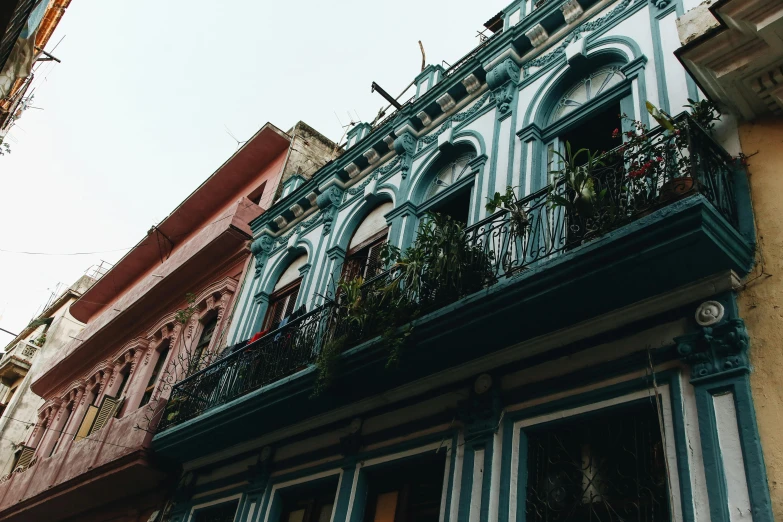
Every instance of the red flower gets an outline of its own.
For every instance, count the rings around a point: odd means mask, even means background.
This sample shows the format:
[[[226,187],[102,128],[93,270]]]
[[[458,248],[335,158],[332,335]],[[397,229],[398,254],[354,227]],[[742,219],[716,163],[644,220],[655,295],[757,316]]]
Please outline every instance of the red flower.
[[[659,157],[656,157],[656,161],[660,163],[661,162],[663,162],[663,158],[661,156],[657,156]]]
[[[620,132],[618,128],[615,128],[612,134],[612,138],[618,138],[620,134]]]

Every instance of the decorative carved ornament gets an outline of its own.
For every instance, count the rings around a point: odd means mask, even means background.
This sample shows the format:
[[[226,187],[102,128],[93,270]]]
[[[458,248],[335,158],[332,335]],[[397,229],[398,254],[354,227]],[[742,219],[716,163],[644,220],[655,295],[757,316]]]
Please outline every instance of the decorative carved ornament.
[[[744,322],[740,319],[731,319],[712,326],[702,326],[698,332],[675,338],[679,355],[690,364],[692,371],[691,380],[694,381],[720,377],[737,372],[749,372],[749,361],[748,357],[749,339]]]
[[[695,315],[696,322],[701,326],[711,326],[718,323],[723,319],[725,311],[723,305],[717,301],[706,301],[697,308]]]

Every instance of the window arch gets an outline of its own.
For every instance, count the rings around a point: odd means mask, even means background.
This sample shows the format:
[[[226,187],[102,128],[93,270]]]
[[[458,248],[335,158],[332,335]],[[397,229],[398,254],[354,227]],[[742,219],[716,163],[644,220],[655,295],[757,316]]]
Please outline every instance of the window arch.
[[[297,301],[302,281],[300,269],[306,265],[308,257],[307,254],[303,254],[293,260],[277,280],[269,300],[269,304],[263,324],[262,330],[272,330],[288,322],[289,318],[294,314]]]
[[[199,338],[189,362],[188,376],[200,370],[208,358],[208,349],[213,339],[218,322],[218,315],[215,313],[209,315],[201,320],[203,326],[199,335]]]
[[[169,338],[163,340],[158,348],[155,349],[156,361],[146,387],[139,406],[143,406],[149,403],[151,399],[159,378],[168,359],[171,347],[171,339]]]
[[[382,269],[380,261],[380,253],[383,246],[388,241],[388,227],[385,215],[394,209],[394,203],[387,201],[377,206],[371,211],[367,215],[354,232],[348,245],[345,261],[343,265],[342,280],[348,280],[360,277],[366,280],[378,274]]]
[[[617,66],[605,66],[600,68],[578,81],[563,94],[555,107],[550,120],[554,123],[569,114],[579,109],[611,88],[625,80],[625,76]]]
[[[630,84],[615,53],[605,53],[571,65],[550,94],[549,110],[546,118],[545,147],[546,183],[551,183],[555,171],[560,168],[561,157],[567,157],[567,143],[573,154],[583,148],[595,153],[608,151],[622,144],[615,138],[614,129],[623,129],[623,112],[633,113],[633,105]],[[587,154],[577,156],[577,162],[587,161]]]
[[[420,192],[422,203],[420,207],[423,212],[436,212],[450,216],[454,219],[468,225],[474,180],[473,171],[470,165],[471,161],[476,158],[476,152],[471,146],[454,146],[449,152],[443,155],[431,165],[427,172],[423,177],[423,186]]]
[[[441,167],[430,184],[425,198],[429,199],[452,188],[469,170],[469,162],[475,157],[475,153],[471,152],[466,152],[459,155]]]

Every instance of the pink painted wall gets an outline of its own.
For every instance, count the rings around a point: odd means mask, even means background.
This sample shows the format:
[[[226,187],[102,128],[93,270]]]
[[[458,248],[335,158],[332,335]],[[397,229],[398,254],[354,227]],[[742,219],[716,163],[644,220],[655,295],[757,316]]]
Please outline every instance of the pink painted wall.
[[[172,335],[171,358],[187,339],[197,339],[203,325],[197,321],[184,326],[172,320],[176,311],[187,306],[186,293],[198,294],[196,318],[217,313],[219,319],[212,348],[223,339],[218,333],[227,329],[234,304],[250,260],[249,242],[252,236],[248,223],[264,211],[247,197],[258,196],[258,188],[266,182],[260,202],[272,201],[287,155],[289,138],[278,130],[267,126],[192,194],[158,226],[175,243],[161,264],[157,237],[149,235],[70,308],[73,314],[88,322],[85,329],[37,372],[31,389],[48,401],[39,412],[39,434],[46,418],[46,430],[42,438],[29,435],[27,445],[35,443],[39,453],[33,466],[0,482],[0,520],[62,520],[81,513],[101,519],[101,504],[116,493],[111,509],[126,507],[140,515],[156,506],[139,505],[141,499],[167,478],[169,472],[150,462],[149,444],[155,425],[149,419],[162,410],[168,390],[158,385],[149,406],[137,407],[150,376],[162,334]],[[132,367],[124,389],[126,411],[90,437],[76,442],[72,440],[88,405],[86,400],[92,387],[99,384],[101,392],[94,404],[100,405],[100,398],[120,385],[111,375]],[[71,418],[57,417],[59,405],[72,405]],[[59,444],[54,455],[48,456],[55,443]],[[151,496],[160,501],[161,490]]]
[[[156,488],[166,476],[149,467],[146,476],[148,480],[134,485],[121,478],[120,474],[132,467],[142,471],[147,463],[146,450],[152,437],[151,433],[133,428],[139,423],[145,412],[140,410],[121,419],[111,419],[104,428],[89,438],[74,442],[70,439],[53,457],[39,458],[35,464],[22,473],[12,474],[10,479],[0,485],[0,520],[45,520],[37,517],[39,513],[49,513],[46,520],[60,520],[79,512],[88,505],[83,496],[67,499],[67,494],[79,488],[80,484],[63,485],[67,482],[82,475],[93,475],[90,480],[101,480],[106,487],[106,495],[111,494],[109,484],[126,484],[125,496],[137,495]],[[125,458],[124,464],[111,469],[110,464]],[[64,508],[58,504],[60,499],[73,505]],[[95,498],[95,505],[101,504],[102,499]],[[58,505],[57,511],[53,511],[54,504]]]

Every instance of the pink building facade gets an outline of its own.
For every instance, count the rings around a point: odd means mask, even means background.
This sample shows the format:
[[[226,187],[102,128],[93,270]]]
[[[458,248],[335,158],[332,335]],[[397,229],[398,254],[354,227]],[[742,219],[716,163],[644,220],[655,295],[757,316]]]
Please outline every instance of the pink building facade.
[[[249,222],[259,216],[274,201],[280,182],[294,174],[302,174],[302,165],[310,161],[320,166],[334,149],[332,143],[313,132],[303,145],[293,146],[300,134],[313,130],[300,123],[287,134],[268,123],[155,228],[70,308],[74,317],[87,324],[86,328],[33,378],[32,390],[46,400],[34,428],[30,429],[14,471],[0,481],[0,521],[63,520],[97,521],[114,520],[146,522],[159,509],[178,472],[175,466],[155,458],[150,449],[150,441],[173,383],[213,359],[224,349],[234,301],[251,259]]]

